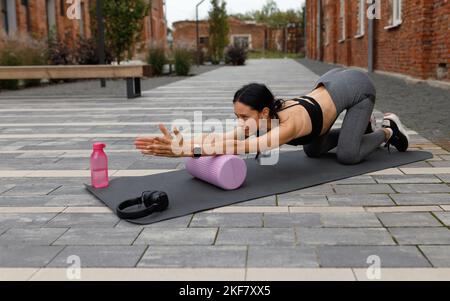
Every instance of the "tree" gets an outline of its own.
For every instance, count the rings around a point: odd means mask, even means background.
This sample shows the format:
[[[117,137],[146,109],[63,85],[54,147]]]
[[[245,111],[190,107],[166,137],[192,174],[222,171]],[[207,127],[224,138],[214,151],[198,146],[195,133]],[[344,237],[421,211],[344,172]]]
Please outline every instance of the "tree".
[[[211,0],[212,9],[209,12],[209,35],[210,45],[209,45],[212,62],[214,64],[219,64],[224,56],[224,51],[225,47],[229,44],[229,37],[228,39],[229,30],[228,17],[226,9],[226,2],[222,0],[219,5],[219,0]]]
[[[284,27],[290,23],[303,23],[303,13],[302,9],[294,10],[295,9],[290,9],[286,11],[281,11],[274,0],[268,0],[261,10],[256,10],[242,14],[241,13],[233,15],[235,17],[241,20],[249,21],[250,20],[257,21],[255,22],[266,24],[270,27]]]
[[[106,43],[111,51],[118,64],[123,60],[125,52],[128,51],[128,55],[131,56],[131,50],[133,47],[142,31],[144,18],[151,7],[151,2],[144,0],[108,0],[103,2],[104,6],[105,34]]]

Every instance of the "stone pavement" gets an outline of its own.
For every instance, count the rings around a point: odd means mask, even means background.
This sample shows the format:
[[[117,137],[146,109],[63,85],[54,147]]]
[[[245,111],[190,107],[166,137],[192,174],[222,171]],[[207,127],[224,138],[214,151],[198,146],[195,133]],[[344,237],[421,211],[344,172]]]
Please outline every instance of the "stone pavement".
[[[382,280],[427,279],[450,279],[450,153],[409,129],[412,142],[410,149],[424,149],[435,154],[430,160],[328,183],[294,192],[259,199],[146,226],[137,226],[120,220],[108,209],[84,190],[82,183],[89,181],[89,157],[93,141],[106,142],[112,176],[136,176],[183,168],[183,159],[144,157],[132,148],[135,136],[156,134],[159,121],[169,125],[175,118],[193,119],[193,111],[203,110],[203,119],[234,119],[232,97],[238,88],[249,82],[265,82],[278,97],[293,97],[308,92],[318,75],[292,60],[276,60],[250,60],[245,67],[224,67],[147,91],[141,99],[131,99],[72,95],[69,84],[66,92],[68,96],[46,97],[45,93],[27,96],[0,95],[0,280],[68,280],[68,268],[75,268],[72,255],[78,256],[82,267],[81,276],[83,280],[99,279],[196,280],[367,280],[367,268],[379,259]],[[282,146],[283,151],[293,151],[302,147]],[[375,111],[380,125],[383,113]],[[334,126],[340,126],[343,114]]]

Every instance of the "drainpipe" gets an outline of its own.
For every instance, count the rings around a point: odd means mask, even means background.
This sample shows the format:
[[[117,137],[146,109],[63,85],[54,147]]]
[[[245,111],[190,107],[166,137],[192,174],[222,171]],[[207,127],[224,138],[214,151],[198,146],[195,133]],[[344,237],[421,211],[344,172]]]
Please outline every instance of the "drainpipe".
[[[371,17],[372,18],[368,18],[368,71],[369,73],[373,73],[374,69],[374,28],[375,18]],[[375,5],[375,0],[373,0],[371,5]]]
[[[322,56],[321,49],[321,24],[322,20],[321,19],[322,11],[321,0],[317,0],[317,46],[318,60],[321,60]]]
[[[304,43],[305,53],[305,57],[308,58],[309,58],[308,46],[307,31],[306,22],[307,24],[307,6],[306,2],[304,7],[303,14],[303,31],[304,29],[303,35]]]

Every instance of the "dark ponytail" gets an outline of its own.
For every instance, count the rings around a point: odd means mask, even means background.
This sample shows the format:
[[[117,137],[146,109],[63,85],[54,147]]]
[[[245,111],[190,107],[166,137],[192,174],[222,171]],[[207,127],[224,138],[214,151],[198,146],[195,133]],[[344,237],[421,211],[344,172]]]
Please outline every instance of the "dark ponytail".
[[[236,92],[233,99],[233,104],[237,101],[249,106],[253,109],[261,112],[265,107],[269,108],[270,112],[269,114],[270,118],[274,118],[279,119],[278,112],[282,106],[285,100],[281,99],[276,99],[270,90],[263,84],[252,83],[244,86]]]

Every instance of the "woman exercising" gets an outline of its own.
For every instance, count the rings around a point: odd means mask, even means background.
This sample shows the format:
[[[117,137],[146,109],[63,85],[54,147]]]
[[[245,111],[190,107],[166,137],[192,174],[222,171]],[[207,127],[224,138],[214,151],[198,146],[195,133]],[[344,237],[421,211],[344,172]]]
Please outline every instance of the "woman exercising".
[[[381,130],[374,128],[373,110],[376,96],[375,87],[366,73],[355,69],[336,68],[326,73],[317,80],[312,91],[305,96],[288,100],[276,99],[265,85],[253,83],[240,88],[233,97],[234,111],[239,120],[239,125],[231,131],[224,133],[201,134],[190,140],[184,140],[178,129],[174,129],[176,144],[174,138],[164,125],[159,125],[164,137],[141,137],[136,139],[134,146],[144,154],[171,157],[180,157],[208,155],[258,153],[286,144],[291,145],[303,145],[306,156],[317,157],[337,147],[337,160],[343,164],[357,164],[377,148],[384,142],[386,148],[393,144],[400,153],[406,151],[409,144],[409,138],[397,115],[390,113],[385,113]],[[330,129],[340,114],[347,109],[341,128]],[[223,150],[211,153],[210,149],[219,149]],[[263,128],[265,133],[259,136]],[[258,137],[250,138],[255,133]],[[209,151],[205,152],[206,147]]]

